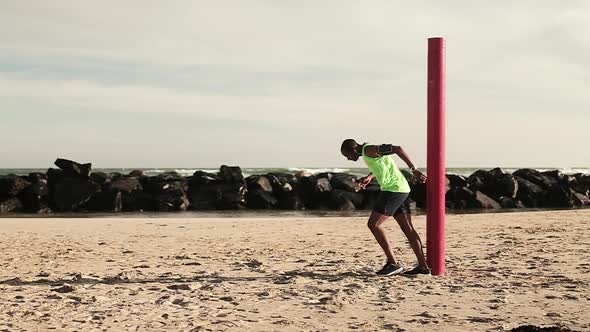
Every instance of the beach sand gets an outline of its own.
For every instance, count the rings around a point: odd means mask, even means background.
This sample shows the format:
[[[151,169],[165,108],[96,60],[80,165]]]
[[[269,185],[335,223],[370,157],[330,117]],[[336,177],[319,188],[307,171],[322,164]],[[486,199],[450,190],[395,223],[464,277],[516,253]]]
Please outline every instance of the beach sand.
[[[442,277],[376,277],[373,272],[383,265],[385,257],[366,226],[366,218],[176,218],[0,219],[0,331],[41,330],[206,331],[210,330],[255,331],[366,331],[381,330],[404,331],[503,331],[522,325],[561,325],[577,331],[590,331],[590,210],[451,215],[447,216],[447,274]],[[408,267],[414,264],[413,254],[396,223],[389,220],[386,226],[400,258]],[[418,216],[413,220],[425,240],[425,216]]]

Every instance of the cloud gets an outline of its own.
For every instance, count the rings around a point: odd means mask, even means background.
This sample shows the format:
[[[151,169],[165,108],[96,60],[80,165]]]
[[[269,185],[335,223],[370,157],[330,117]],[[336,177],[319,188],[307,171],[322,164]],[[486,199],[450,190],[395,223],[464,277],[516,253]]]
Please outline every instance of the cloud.
[[[582,139],[583,116],[590,102],[585,86],[590,79],[590,22],[590,2],[573,0],[566,4],[547,1],[499,1],[479,4],[459,0],[446,2],[352,1],[176,1],[165,3],[137,1],[89,3],[62,1],[45,4],[31,1],[7,2],[0,13],[0,106],[12,125],[26,122],[25,116],[40,117],[51,111],[53,127],[73,123],[95,135],[110,128],[105,120],[84,124],[81,117],[108,114],[129,128],[115,137],[143,157],[99,155],[105,163],[144,163],[149,160],[149,145],[164,149],[175,140],[149,136],[147,132],[169,120],[166,137],[181,137],[192,142],[207,142],[231,150],[236,162],[267,166],[265,150],[288,147],[289,153],[274,155],[274,166],[307,165],[346,165],[336,153],[327,152],[343,137],[354,136],[373,141],[394,141],[415,151],[417,163],[425,164],[425,97],[426,37],[440,34],[447,38],[449,164],[457,166],[517,164],[588,163],[588,158],[564,148],[550,156],[543,147]],[[169,163],[200,162],[214,166],[224,154],[211,151],[196,158],[175,154]],[[54,141],[78,154],[85,148],[62,137]],[[11,131],[10,139],[20,143],[29,140],[23,132]],[[53,135],[52,128],[38,127],[38,137]],[[95,151],[109,148],[97,139],[91,140]],[[555,124],[569,118],[569,131]],[[6,158],[26,160],[14,150]],[[506,155],[506,145],[518,152]],[[139,125],[133,117],[145,119]],[[552,136],[537,134],[551,131]]]

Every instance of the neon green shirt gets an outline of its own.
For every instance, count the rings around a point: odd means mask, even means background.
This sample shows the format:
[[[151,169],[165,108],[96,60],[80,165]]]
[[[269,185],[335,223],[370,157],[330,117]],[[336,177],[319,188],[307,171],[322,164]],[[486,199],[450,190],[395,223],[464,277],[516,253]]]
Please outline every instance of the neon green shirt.
[[[365,155],[365,147],[370,144],[365,144],[362,149],[362,153],[363,159],[371,172],[375,177],[382,191],[409,193],[411,189],[406,179],[397,166],[392,158],[388,155],[374,158]]]

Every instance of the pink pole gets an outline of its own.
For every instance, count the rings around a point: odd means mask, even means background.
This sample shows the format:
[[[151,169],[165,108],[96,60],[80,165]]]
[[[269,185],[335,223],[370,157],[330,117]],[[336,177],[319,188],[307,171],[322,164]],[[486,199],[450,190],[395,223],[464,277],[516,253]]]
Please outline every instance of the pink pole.
[[[428,112],[427,129],[428,133],[427,144],[427,247],[427,260],[434,275],[444,275],[445,271],[445,43],[443,38],[428,38],[428,74],[427,94],[428,102],[427,106]]]

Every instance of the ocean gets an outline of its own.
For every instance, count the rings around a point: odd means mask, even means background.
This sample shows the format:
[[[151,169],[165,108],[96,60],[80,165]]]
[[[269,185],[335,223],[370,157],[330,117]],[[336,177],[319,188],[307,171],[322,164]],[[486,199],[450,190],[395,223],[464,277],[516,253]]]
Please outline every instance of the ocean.
[[[306,170],[314,174],[325,172],[333,172],[353,174],[359,176],[368,175],[368,168],[348,168],[312,167],[308,168],[304,167],[292,167],[290,168],[242,168],[243,175],[246,177],[253,174],[280,173],[291,173]],[[191,176],[194,172],[199,170],[212,173],[218,172],[219,168],[215,168],[177,167],[179,168],[139,168],[143,170],[146,175],[152,176],[168,172],[175,172],[182,176]],[[590,174],[590,167],[565,167],[561,168],[553,167],[526,167],[541,171],[554,170],[558,170],[565,174],[575,174],[577,173]],[[17,175],[26,175],[33,172],[38,172],[45,173],[48,168],[0,168],[0,175],[14,174]],[[493,168],[463,167],[465,168],[447,168],[446,173],[468,176],[480,169],[489,170]],[[133,170],[138,168],[96,168],[91,171],[98,172],[112,173],[117,172],[123,174],[127,174]],[[520,168],[526,168],[524,167],[507,167],[501,169],[506,173],[511,173]]]

